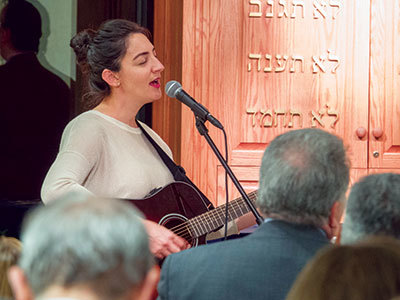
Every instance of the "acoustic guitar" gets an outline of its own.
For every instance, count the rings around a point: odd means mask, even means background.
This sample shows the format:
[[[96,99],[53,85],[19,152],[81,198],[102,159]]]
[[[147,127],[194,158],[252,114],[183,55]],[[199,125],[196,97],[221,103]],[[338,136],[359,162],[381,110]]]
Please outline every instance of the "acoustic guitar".
[[[184,182],[174,182],[158,190],[150,196],[139,200],[127,200],[136,206],[148,219],[166,227],[178,235],[184,238],[194,247],[205,243],[206,234],[214,231],[225,224],[225,216],[226,204],[218,206],[214,209],[209,209],[205,204],[199,193],[190,185]],[[244,199],[240,197],[233,200],[228,203],[228,221],[233,220],[251,211],[250,210]],[[247,194],[254,204],[257,197],[257,190]]]

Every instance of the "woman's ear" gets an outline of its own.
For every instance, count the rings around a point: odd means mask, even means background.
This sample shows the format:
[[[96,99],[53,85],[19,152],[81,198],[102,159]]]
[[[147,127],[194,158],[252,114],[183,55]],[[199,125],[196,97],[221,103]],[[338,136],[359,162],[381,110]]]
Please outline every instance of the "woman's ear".
[[[102,73],[102,79],[111,87],[118,87],[120,86],[120,82],[119,77],[116,73],[108,69],[104,69]]]

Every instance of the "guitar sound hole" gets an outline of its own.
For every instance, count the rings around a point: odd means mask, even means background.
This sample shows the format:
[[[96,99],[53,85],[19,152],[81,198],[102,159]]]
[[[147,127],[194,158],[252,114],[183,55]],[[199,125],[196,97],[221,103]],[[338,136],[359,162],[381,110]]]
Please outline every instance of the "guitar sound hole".
[[[192,247],[196,247],[198,244],[198,239],[193,239],[190,233],[188,228],[184,223],[189,220],[185,216],[178,214],[172,213],[174,214],[169,214],[165,216],[160,220],[159,224],[171,230],[176,234],[184,238],[190,243]]]

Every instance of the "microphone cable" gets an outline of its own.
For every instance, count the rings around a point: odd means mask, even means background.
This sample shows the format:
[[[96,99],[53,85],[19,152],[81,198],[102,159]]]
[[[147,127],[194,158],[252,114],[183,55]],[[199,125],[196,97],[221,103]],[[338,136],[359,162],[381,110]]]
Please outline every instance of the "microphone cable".
[[[228,173],[225,169],[225,187],[226,191],[225,212],[225,223],[224,236],[224,240],[227,240],[228,219],[228,208],[229,200],[228,181]],[[225,149],[225,161],[228,165],[228,153],[227,136],[226,132],[224,128],[220,129],[222,130],[224,135]]]

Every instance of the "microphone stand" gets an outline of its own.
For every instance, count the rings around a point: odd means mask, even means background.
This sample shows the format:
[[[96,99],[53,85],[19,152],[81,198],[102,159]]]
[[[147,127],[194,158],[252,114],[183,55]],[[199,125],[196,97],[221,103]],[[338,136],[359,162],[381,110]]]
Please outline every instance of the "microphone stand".
[[[196,122],[196,126],[200,134],[200,135],[204,136],[206,140],[212,149],[224,168],[227,172],[231,179],[243,198],[253,214],[255,216],[257,224],[260,225],[264,221],[247,195],[225,160],[211,138],[208,133],[208,129],[205,125],[206,119],[200,116],[195,113]]]

